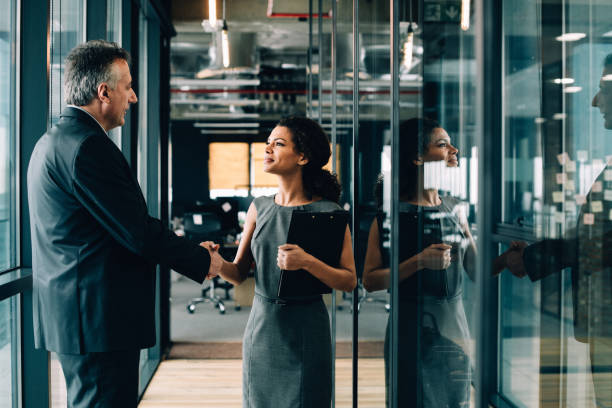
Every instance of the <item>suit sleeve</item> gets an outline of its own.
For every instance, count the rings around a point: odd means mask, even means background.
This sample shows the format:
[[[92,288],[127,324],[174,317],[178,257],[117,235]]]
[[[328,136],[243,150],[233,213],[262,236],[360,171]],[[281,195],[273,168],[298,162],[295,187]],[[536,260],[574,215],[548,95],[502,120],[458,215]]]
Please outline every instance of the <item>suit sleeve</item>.
[[[565,239],[546,239],[535,243],[525,248],[523,255],[524,264],[528,275],[533,282],[544,278],[553,273],[558,272],[565,268],[577,266],[577,258],[578,242],[576,238],[567,238]]]
[[[73,168],[73,190],[76,197],[82,204],[109,233],[114,239],[127,249],[153,263],[163,263],[191,279],[201,283],[207,275],[210,263],[210,257],[207,250],[184,238],[176,236],[173,232],[164,227],[160,220],[149,216],[147,207],[139,185],[122,154],[111,141],[99,134],[88,138],[83,142],[74,159]]]

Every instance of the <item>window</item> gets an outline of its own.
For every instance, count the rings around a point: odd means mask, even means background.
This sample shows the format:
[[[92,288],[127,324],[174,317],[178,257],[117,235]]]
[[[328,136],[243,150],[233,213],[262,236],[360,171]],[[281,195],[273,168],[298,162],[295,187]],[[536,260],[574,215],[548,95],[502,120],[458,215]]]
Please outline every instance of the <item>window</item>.
[[[278,181],[276,176],[263,171],[263,163],[266,142],[214,142],[209,144],[209,186],[211,198],[226,196],[246,196],[250,193],[254,197],[274,194],[278,189]],[[338,174],[340,167],[340,148],[338,145],[337,149],[338,155],[337,164]],[[324,168],[331,171],[331,158]]]
[[[77,45],[85,41],[85,29],[84,25],[85,13],[85,2],[82,0],[51,0],[51,28],[50,59],[49,119],[48,126],[50,127],[56,123],[62,110],[66,105],[64,98],[63,79],[64,81],[64,61],[69,52]]]
[[[51,10],[50,14],[51,24],[49,59],[49,108],[48,127],[53,126],[59,119],[61,111],[66,107],[63,83],[64,79],[65,59],[69,52],[76,46],[85,41],[85,0],[51,0],[50,4]],[[51,407],[65,406],[66,387],[63,374],[55,356],[51,353],[51,364],[50,377]]]
[[[18,392],[17,382],[19,377],[18,369],[18,352],[17,323],[16,315],[17,311],[17,297],[13,296],[4,300],[0,301],[0,407],[7,407],[18,406],[14,399]]]
[[[15,2],[8,0],[0,0],[0,7],[10,12],[0,15],[0,272],[9,268],[15,266],[17,250],[15,200],[16,188],[15,172],[17,168],[15,147],[17,143],[16,120],[16,58],[15,35],[16,31],[15,22]]]
[[[209,187],[211,197],[224,196],[246,196],[249,188],[249,143],[209,143]]]
[[[121,30],[122,24],[122,0],[107,0],[107,40],[122,45],[122,34]],[[122,131],[120,126],[108,132],[111,139],[121,149],[121,141]]]

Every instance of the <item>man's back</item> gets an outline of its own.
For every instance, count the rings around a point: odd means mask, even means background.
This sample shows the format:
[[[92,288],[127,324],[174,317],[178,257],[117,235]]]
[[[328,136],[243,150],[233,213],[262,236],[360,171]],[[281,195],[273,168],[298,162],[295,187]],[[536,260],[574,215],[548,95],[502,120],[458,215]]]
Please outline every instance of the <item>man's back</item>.
[[[139,192],[138,186],[120,152],[91,117],[76,108],[67,108],[57,125],[41,138],[34,150],[28,170],[28,194],[30,205],[34,274],[35,328],[37,346],[60,352],[87,352],[150,346],[155,342],[153,311],[154,303],[154,265],[121,245],[98,217],[104,217],[104,211],[87,209],[88,205],[96,206],[86,189],[91,188],[88,174],[92,165],[103,167],[107,172],[100,177],[115,177],[118,182],[133,182],[130,201],[125,203],[127,211],[137,217],[148,217],[142,195],[134,197],[134,191]],[[109,210],[106,217],[118,217],[114,209]],[[110,188],[106,193],[110,196],[120,193]],[[133,206],[135,201],[140,202],[135,212]],[[112,180],[108,180],[106,187],[113,186]]]

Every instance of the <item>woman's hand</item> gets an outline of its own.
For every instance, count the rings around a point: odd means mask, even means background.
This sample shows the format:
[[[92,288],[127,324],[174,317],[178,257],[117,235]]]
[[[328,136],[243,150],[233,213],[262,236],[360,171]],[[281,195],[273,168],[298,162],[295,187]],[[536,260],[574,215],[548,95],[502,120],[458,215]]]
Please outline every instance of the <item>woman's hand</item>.
[[[289,270],[294,270],[305,269],[312,259],[311,255],[305,252],[302,248],[297,245],[291,244],[285,244],[278,247],[277,264],[280,269]]]
[[[447,269],[451,263],[451,245],[441,243],[439,244],[433,244],[427,247],[427,248],[417,255],[417,260],[418,270],[424,269],[439,270]]]

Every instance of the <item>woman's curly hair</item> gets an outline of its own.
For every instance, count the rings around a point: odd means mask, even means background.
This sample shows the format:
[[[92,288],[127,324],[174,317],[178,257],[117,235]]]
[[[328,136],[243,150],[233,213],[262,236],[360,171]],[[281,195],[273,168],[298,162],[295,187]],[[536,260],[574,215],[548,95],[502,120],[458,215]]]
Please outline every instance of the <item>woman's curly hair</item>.
[[[309,199],[316,195],[334,202],[338,203],[340,198],[341,188],[336,176],[323,168],[328,162],[331,155],[330,143],[327,135],[320,125],[315,121],[306,117],[294,116],[290,116],[281,119],[276,126],[286,127],[290,131],[296,151],[303,154],[308,159],[308,163],[302,167],[302,178],[305,191]]]

